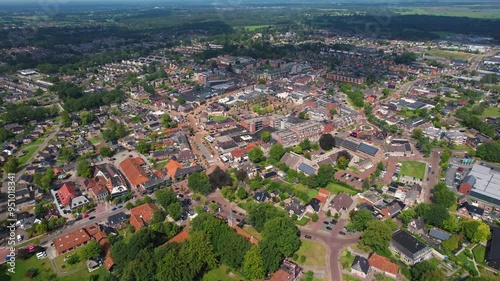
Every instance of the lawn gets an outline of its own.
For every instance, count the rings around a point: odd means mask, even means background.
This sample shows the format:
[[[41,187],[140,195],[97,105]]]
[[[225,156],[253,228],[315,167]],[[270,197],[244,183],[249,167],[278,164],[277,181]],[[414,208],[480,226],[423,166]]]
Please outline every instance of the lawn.
[[[427,54],[431,56],[441,57],[443,58],[461,60],[466,60],[470,59],[473,55],[468,53],[455,51],[451,51],[438,49],[433,49],[427,52]]]
[[[402,164],[401,171],[401,175],[405,175],[411,177],[420,178],[422,181],[425,175],[426,164],[422,162],[414,161],[403,161]]]
[[[256,239],[261,240],[262,238],[262,237],[261,233],[257,232],[253,227],[249,225],[245,225],[243,228],[244,230],[256,238]]]
[[[500,108],[496,107],[489,107],[485,109],[482,115],[484,117],[500,117]]]
[[[326,249],[324,245],[318,242],[314,242],[309,240],[301,239],[301,246],[297,252],[298,257],[298,263],[302,265],[309,266],[326,266],[325,260],[326,256]],[[303,263],[300,262],[300,256],[305,256],[306,258],[305,262]]]
[[[95,146],[96,145],[97,145],[101,143],[101,139],[98,137],[92,137],[88,139],[91,143],[91,144]]]
[[[485,277],[489,278],[486,280],[491,281],[500,281],[500,275],[497,275],[490,271],[486,269],[482,266],[478,266],[479,274],[480,272],[481,277]]]
[[[154,168],[160,170],[167,164],[169,160],[163,160],[165,161],[160,161],[156,162],[153,166]]]
[[[210,119],[211,120],[215,122],[219,122],[224,120],[227,118],[224,116],[211,116]]]
[[[345,274],[344,272],[343,276],[343,280],[346,281],[359,281],[360,279],[354,277],[348,274]]]
[[[0,279],[8,281],[8,280],[15,281],[21,280],[25,280],[24,276],[26,272],[30,269],[34,268],[38,270],[38,274],[30,280],[37,280],[41,281],[52,280],[68,281],[81,280],[88,280],[90,275],[98,275],[103,276],[107,274],[107,272],[104,266],[93,272],[89,273],[85,266],[76,272],[72,274],[64,276],[57,276],[52,267],[49,259],[45,259],[39,260],[34,256],[27,260],[16,260],[16,266],[15,273],[7,277],[5,276],[6,272],[6,268],[5,264],[0,265]]]
[[[302,226],[306,225],[309,220],[309,218],[304,216],[305,217],[302,217],[299,221],[298,219],[295,223],[298,225]]]
[[[34,145],[27,147],[24,149],[26,152],[26,154],[20,157],[19,158],[19,166],[23,166],[29,159],[34,153],[37,150],[38,146],[39,145]]]
[[[326,189],[332,193],[334,194],[345,193],[352,196],[357,194],[361,192],[360,191],[356,191],[334,183],[330,183],[325,189]]]
[[[307,192],[307,193],[310,200],[315,197],[316,197],[317,193],[318,195],[318,190],[314,189],[312,189]]]
[[[481,245],[477,245],[472,251],[475,259],[477,263],[484,264],[485,261],[486,247],[485,247]]]
[[[349,251],[345,250],[344,250],[341,255],[340,261],[343,268],[345,269],[350,268],[350,267],[354,260],[355,256],[350,253]]]
[[[243,280],[242,278],[237,275],[229,276],[229,274],[225,272],[229,269],[226,265],[221,265],[221,266],[208,272],[203,276],[202,281],[226,281]]]
[[[270,25],[247,25],[249,26],[245,26],[245,30],[246,29],[249,31],[255,31],[255,30],[263,28],[266,28]]]

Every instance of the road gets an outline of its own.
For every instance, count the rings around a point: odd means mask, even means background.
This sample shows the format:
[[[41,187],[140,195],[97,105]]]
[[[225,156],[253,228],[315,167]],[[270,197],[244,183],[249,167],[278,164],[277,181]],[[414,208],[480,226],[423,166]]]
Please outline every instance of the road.
[[[37,148],[31,156],[26,162],[26,165],[21,168],[16,174],[15,179],[16,183],[24,173],[28,164],[32,162],[34,158],[36,158],[40,152],[45,149],[48,144],[59,132],[61,128],[61,123],[58,123],[55,128],[51,129],[53,130],[44,140]],[[1,187],[1,194],[2,198],[8,192],[8,188],[7,173],[3,170],[3,177],[4,181]],[[0,210],[2,210],[0,214],[0,221],[7,219],[7,214],[6,210],[7,200],[3,200],[0,204]],[[21,148],[20,150],[12,157],[17,157],[21,156]]]

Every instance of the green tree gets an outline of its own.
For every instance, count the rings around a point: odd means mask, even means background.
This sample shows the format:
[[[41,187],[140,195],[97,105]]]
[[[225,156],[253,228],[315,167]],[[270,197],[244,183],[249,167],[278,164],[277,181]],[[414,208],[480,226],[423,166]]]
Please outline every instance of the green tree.
[[[260,147],[255,147],[248,151],[248,156],[250,160],[254,163],[259,163],[265,160],[264,153]]]
[[[352,222],[353,226],[356,230],[361,231],[365,230],[368,226],[370,222],[374,220],[374,218],[372,214],[369,210],[365,209],[362,209],[358,211],[352,216]]]
[[[111,157],[114,153],[109,146],[103,146],[100,148],[100,152],[101,156],[106,157]]]
[[[374,250],[379,253],[387,253],[389,246],[389,242],[392,236],[392,232],[389,226],[385,222],[377,220],[374,220],[369,223],[367,227],[364,231],[360,242],[361,244],[370,248]]]
[[[264,228],[265,223],[270,220],[277,217],[283,217],[287,216],[287,213],[280,209],[279,209],[268,203],[263,204],[259,204],[253,205],[249,208],[247,217],[249,222],[258,232],[262,232]]]
[[[443,206],[447,208],[451,207],[454,203],[455,204],[456,200],[454,192],[449,189],[444,182],[439,182],[434,188],[433,190],[435,203]]]
[[[70,125],[71,123],[71,118],[68,112],[66,111],[62,111],[60,115],[61,117],[61,121],[63,126],[66,127]]]
[[[17,158],[15,157],[10,157],[6,163],[4,165],[3,169],[8,173],[15,173],[18,171],[19,167],[19,162]]]
[[[310,150],[311,148],[311,143],[309,139],[307,138],[305,139],[299,143],[299,146],[304,150]]]
[[[142,154],[148,154],[151,148],[151,145],[144,140],[139,140],[141,141],[137,142],[136,147],[137,151]]]
[[[454,235],[444,241],[443,241],[441,245],[444,251],[449,252],[450,252],[458,248],[459,246],[459,240],[458,236]]]
[[[321,148],[322,149],[326,151],[331,150],[335,145],[335,138],[330,134],[322,134],[319,140],[319,145]]]
[[[294,152],[298,154],[302,154],[303,152],[303,150],[301,146],[298,145],[294,147],[293,150]]]
[[[279,265],[280,260],[284,257],[290,256],[299,249],[301,243],[299,237],[299,230],[292,220],[287,216],[285,217],[277,217],[267,221],[262,232],[262,239],[259,243],[259,248],[260,246],[264,265],[264,270],[267,272],[273,272]]]
[[[182,215],[183,210],[180,202],[170,204],[167,208],[167,212],[170,217],[176,221],[179,220]]]
[[[455,233],[459,228],[459,222],[456,216],[452,215],[450,215],[449,218],[444,221],[443,222],[443,229],[450,232]]]
[[[409,223],[415,218],[416,214],[414,210],[415,209],[407,209],[402,211],[401,211],[398,217],[402,222],[403,224],[407,224]]]
[[[271,140],[271,133],[268,131],[263,131],[261,135],[261,139],[262,141],[267,143],[268,142]]]
[[[482,144],[477,147],[476,154],[478,156],[482,159],[487,161],[496,162],[500,162],[500,144],[499,140],[494,142],[490,142]]]
[[[81,258],[85,259],[83,260],[88,260],[93,257],[101,254],[102,250],[101,245],[95,240],[90,241],[90,242],[83,246],[80,252]]]
[[[250,249],[245,255],[243,266],[243,272],[245,276],[249,279],[259,279],[265,277],[265,274],[263,266],[263,260],[261,255],[260,254],[260,248],[257,246],[252,246]]]
[[[426,223],[440,228],[443,226],[443,222],[449,218],[449,213],[447,208],[443,206],[435,204],[419,204],[415,209],[417,215],[422,217]]]
[[[91,163],[86,160],[81,160],[78,162],[77,169],[77,175],[83,177],[89,178],[92,177],[93,174],[92,167]]]
[[[315,222],[317,222],[319,219],[319,217],[317,213],[313,213],[312,215],[311,213],[311,217],[310,215],[312,221]]]
[[[156,199],[157,203],[161,206],[166,210],[167,210],[168,206],[179,201],[176,194],[172,190],[165,188],[164,189],[160,189],[155,192]]]
[[[270,159],[271,159],[276,162],[280,161],[280,160],[285,153],[285,151],[282,145],[283,144],[277,143],[271,146],[269,153]]]
[[[197,192],[198,192],[205,195],[211,193],[215,189],[211,186],[209,178],[204,172],[198,172],[191,174],[188,178],[188,186],[192,191]]]
[[[417,128],[415,129],[414,129],[412,133],[412,137],[417,140],[418,140],[422,139],[423,135],[423,133],[422,129],[418,128]]]
[[[343,156],[341,156],[337,158],[337,166],[336,164],[337,169],[342,170],[344,170],[348,168],[350,160]]]
[[[485,223],[481,221],[473,220],[466,220],[468,221],[463,221],[461,225],[462,232],[466,238],[468,238],[471,242],[476,243],[483,242],[488,240],[491,234],[491,232],[489,226]]]
[[[419,281],[442,281],[446,280],[446,279],[442,272],[434,265],[429,261],[426,260],[416,264],[411,270],[411,272],[412,280]]]
[[[335,172],[334,168],[330,165],[326,164],[322,164],[319,168],[316,176],[316,180],[319,187],[326,187],[333,179]]]

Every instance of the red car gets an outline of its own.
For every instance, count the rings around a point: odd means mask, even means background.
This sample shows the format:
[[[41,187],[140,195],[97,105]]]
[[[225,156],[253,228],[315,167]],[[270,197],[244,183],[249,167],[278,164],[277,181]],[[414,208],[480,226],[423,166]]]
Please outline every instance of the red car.
[[[89,217],[89,214],[84,214],[83,218],[85,218]]]
[[[36,246],[33,244],[31,245],[30,245],[25,249],[29,252],[30,252],[34,251]]]

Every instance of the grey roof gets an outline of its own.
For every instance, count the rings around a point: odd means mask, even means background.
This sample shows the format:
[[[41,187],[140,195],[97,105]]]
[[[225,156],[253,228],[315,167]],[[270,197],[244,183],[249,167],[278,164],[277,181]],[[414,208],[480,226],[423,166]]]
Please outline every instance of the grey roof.
[[[356,270],[364,273],[367,274],[370,266],[368,261],[369,260],[361,256],[356,255],[352,264],[351,267]]]
[[[431,229],[429,232],[429,236],[440,240],[443,241],[451,237],[452,235],[443,231],[442,231],[435,229]]]
[[[309,175],[313,175],[315,172],[315,170],[311,167],[305,163],[303,162],[301,163],[300,163],[297,169],[304,172],[305,174]]]
[[[487,262],[489,266],[494,268],[498,270],[500,270],[500,228],[498,227],[493,227],[492,230],[492,236],[490,244],[489,252],[487,258]]]
[[[406,255],[406,256],[411,257],[427,247],[423,242],[421,242],[411,235],[405,231],[403,230],[399,230],[393,234],[391,242],[395,245],[395,247]]]

